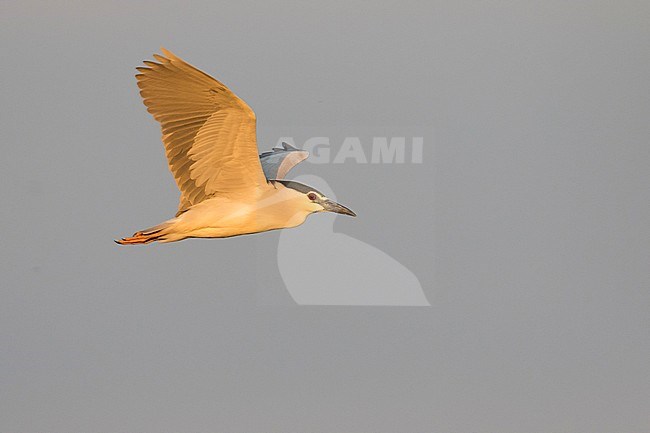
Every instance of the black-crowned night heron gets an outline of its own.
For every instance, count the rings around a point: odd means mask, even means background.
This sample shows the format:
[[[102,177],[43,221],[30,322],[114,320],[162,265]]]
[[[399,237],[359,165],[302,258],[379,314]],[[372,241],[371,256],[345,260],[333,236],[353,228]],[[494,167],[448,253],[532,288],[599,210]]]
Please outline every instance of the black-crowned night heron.
[[[317,190],[304,184],[282,179],[291,168],[308,156],[307,152],[301,151],[286,144],[258,157],[256,139],[256,117],[250,107],[223,84],[163,48],[163,55],[153,55],[158,62],[144,61],[146,67],[136,68],[141,72],[136,76],[141,95],[148,110],[161,125],[162,137],[170,169],[181,192],[179,207],[176,217],[116,242],[124,245],[179,241],[188,238],[221,238],[298,226],[312,213],[326,211],[356,216],[351,210],[329,199]]]

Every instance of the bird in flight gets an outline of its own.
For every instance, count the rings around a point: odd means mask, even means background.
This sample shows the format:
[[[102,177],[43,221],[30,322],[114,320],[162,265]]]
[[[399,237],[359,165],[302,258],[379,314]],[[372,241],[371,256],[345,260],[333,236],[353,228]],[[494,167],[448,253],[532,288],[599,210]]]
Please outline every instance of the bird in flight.
[[[314,188],[283,178],[290,169],[308,157],[308,153],[286,144],[258,156],[256,140],[256,116],[250,107],[223,84],[163,48],[163,55],[153,54],[157,62],[143,61],[146,66],[138,67],[137,82],[142,98],[148,110],[161,125],[163,141],[170,169],[181,192],[178,210],[174,218],[116,241],[123,245],[173,242],[189,238],[221,238],[299,226],[310,213],[326,211],[355,216],[354,212],[330,199]]]

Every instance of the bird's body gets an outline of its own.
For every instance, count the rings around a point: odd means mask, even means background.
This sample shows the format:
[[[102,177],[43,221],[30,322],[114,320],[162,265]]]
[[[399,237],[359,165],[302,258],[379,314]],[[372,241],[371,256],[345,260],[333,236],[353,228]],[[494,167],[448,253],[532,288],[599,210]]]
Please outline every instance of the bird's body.
[[[308,215],[314,212],[329,211],[355,216],[352,211],[332,201],[316,190],[305,185],[280,179],[295,165],[307,157],[307,153],[283,143],[283,148],[257,156],[255,113],[223,84],[163,49],[165,56],[154,55],[160,63],[146,62],[147,67],[137,68],[142,72],[136,76],[147,109],[161,125],[169,166],[182,193],[176,217],[126,238],[116,241],[121,244],[138,244],[154,242],[173,242],[188,238],[221,238],[293,227],[302,224]]]
[[[131,238],[124,238],[121,243],[146,243],[154,241],[165,242],[171,242],[189,238],[220,238],[255,233],[284,228],[290,228],[302,224],[310,212],[293,205],[301,202],[302,194],[277,182],[270,182],[249,194],[243,194],[238,197],[216,196],[205,200],[193,206],[176,217],[161,224],[137,233]]]

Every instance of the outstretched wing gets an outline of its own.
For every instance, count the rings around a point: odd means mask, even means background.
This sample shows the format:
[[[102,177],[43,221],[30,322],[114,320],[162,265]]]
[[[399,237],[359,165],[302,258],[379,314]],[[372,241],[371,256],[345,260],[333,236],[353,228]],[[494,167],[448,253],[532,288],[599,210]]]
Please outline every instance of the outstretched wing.
[[[231,195],[246,192],[266,182],[257,153],[255,114],[245,102],[240,99],[223,84],[179,58],[169,51],[162,49],[164,56],[153,55],[158,62],[144,61],[146,66],[137,68],[140,72],[136,76],[141,95],[148,110],[161,125],[162,137],[170,169],[181,192],[179,213],[215,194]]]
[[[262,165],[262,168],[267,179],[283,179],[290,170],[296,165],[307,158],[309,156],[309,152],[298,149],[288,143],[282,142],[282,148],[275,147],[271,151],[262,153],[259,157]]]

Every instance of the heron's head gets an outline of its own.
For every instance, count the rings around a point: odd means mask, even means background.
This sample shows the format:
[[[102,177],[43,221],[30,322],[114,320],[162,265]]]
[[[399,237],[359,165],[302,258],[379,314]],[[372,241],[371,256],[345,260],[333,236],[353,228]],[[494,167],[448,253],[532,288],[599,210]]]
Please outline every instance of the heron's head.
[[[297,200],[293,205],[299,206],[304,210],[310,213],[319,212],[333,212],[356,217],[356,214],[348,208],[330,199],[314,188],[298,182],[286,180],[275,180],[286,187],[292,189],[296,194]]]

